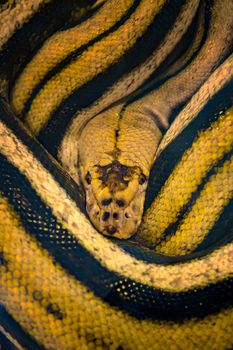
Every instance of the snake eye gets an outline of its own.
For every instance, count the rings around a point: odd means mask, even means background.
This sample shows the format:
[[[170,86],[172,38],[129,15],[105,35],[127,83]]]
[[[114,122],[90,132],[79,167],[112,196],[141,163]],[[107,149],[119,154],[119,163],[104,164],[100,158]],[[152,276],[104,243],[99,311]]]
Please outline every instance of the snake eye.
[[[91,182],[91,176],[90,172],[88,172],[85,177],[85,179],[88,185],[89,184],[90,186]]]
[[[147,181],[147,177],[142,173],[141,175],[140,173],[139,180],[139,184],[142,185]]]

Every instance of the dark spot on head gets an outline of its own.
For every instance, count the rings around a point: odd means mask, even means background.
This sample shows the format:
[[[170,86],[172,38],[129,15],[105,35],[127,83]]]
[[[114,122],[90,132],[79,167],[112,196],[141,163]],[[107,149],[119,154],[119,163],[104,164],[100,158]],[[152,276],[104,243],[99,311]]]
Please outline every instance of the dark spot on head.
[[[116,200],[116,204],[120,207],[124,207],[125,203],[124,200]]]
[[[147,181],[147,177],[142,173],[141,175],[140,173],[139,180],[139,184],[142,185]]]
[[[112,235],[117,231],[115,227],[107,227],[106,230],[108,234]]]
[[[119,216],[118,213],[114,212],[113,214],[113,218],[116,219],[118,219]]]
[[[91,176],[90,172],[88,172],[85,177],[85,179],[87,183],[87,184],[91,184]]]
[[[125,216],[127,219],[131,217],[129,215],[126,211]]]
[[[99,211],[98,210],[94,213],[97,215],[99,215]]]
[[[125,180],[125,177],[129,176],[127,174],[132,170],[128,167],[121,164],[117,161],[114,161],[109,164],[105,166],[100,167],[99,165],[98,170],[99,175],[100,173],[100,178],[102,182],[102,184],[108,186],[110,192],[114,192],[118,190],[122,190],[126,188],[128,185],[128,181]]]
[[[110,215],[110,213],[108,212],[104,212],[102,216],[102,220],[105,221],[107,221],[109,219]]]
[[[46,309],[48,313],[53,315],[56,319],[62,320],[63,319],[63,315],[58,305],[54,303],[55,304],[48,304],[48,307],[47,305]]]
[[[101,202],[103,206],[107,206],[107,205],[111,204],[112,200],[111,198],[107,199],[101,201],[103,202]]]

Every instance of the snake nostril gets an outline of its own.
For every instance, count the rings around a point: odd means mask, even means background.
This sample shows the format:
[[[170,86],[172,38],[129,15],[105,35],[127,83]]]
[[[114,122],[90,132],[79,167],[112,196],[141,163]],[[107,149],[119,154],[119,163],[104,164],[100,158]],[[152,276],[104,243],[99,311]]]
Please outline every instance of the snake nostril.
[[[108,212],[104,212],[102,216],[102,220],[105,221],[107,221],[109,219],[110,215],[110,213]]]
[[[106,230],[108,234],[112,235],[118,230],[114,227],[107,227]]]
[[[131,217],[130,216],[126,211],[125,216],[127,219]]]
[[[113,219],[116,219],[114,220],[118,219],[119,215],[118,213],[114,212],[113,215]]]

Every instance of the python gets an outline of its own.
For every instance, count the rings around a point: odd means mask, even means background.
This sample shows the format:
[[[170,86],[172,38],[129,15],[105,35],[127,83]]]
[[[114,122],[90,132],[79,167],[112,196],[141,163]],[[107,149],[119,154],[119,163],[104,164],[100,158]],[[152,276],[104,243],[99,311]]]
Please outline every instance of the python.
[[[0,4],[1,45],[0,70],[1,103],[0,108],[1,197],[0,212],[0,267],[1,275],[0,298],[0,330],[8,347],[10,342],[18,349],[135,349],[140,348],[163,349],[230,349],[232,345],[232,214],[232,145],[233,141],[232,102],[232,25],[233,4],[228,1],[178,0],[174,1],[120,0],[77,2],[30,0]],[[24,2],[24,13],[20,10]]]
[[[162,133],[168,126],[172,111],[190,98],[211,73],[214,68],[230,51],[232,24],[226,12],[230,9],[218,1],[212,9],[212,18],[205,43],[191,62],[186,63],[188,59],[197,49],[204,34],[204,5],[196,1],[190,1],[184,4],[178,2],[176,17],[170,13],[175,9],[167,4],[128,1],[116,4],[108,2],[80,26],[57,33],[44,43],[37,54],[29,61],[16,79],[12,92],[12,104],[17,115],[23,116],[26,124],[32,131],[43,142],[46,126],[50,128],[49,119],[59,119],[59,115],[67,114],[64,110],[73,110],[65,119],[74,119],[71,126],[62,128],[62,134],[68,128],[64,141],[69,143],[69,147],[61,145],[60,158],[63,165],[75,175],[75,179],[83,184],[86,194],[87,210],[94,225],[102,232],[120,238],[128,238],[136,232],[142,218],[146,186],[140,183],[142,177],[148,178],[149,174]],[[149,79],[151,87],[159,76],[161,81],[154,90],[133,103],[129,103],[124,113],[120,108],[107,108],[116,101],[134,92],[134,99],[142,84],[147,85]],[[155,60],[161,60],[161,53],[165,50],[163,61],[168,61],[164,68],[165,82],[161,83],[162,78],[158,71],[162,69]],[[82,100],[87,103],[88,98],[93,99],[93,89],[97,95],[97,107],[93,109],[91,104],[83,111]],[[163,38],[156,42],[155,38],[160,32],[158,25],[162,21],[167,31]],[[118,9],[112,23],[107,20],[110,7]],[[108,109],[90,123],[89,119],[103,108]],[[66,43],[61,53],[57,55],[57,46],[62,40]],[[139,56],[139,63],[134,57],[133,65],[139,65],[135,70],[131,62],[133,53]],[[94,179],[89,178],[91,184],[87,184],[84,177],[93,172]],[[149,47],[146,57],[140,57],[145,45]],[[86,93],[80,96],[80,89],[86,89]],[[121,66],[123,58],[128,70]],[[143,80],[137,77],[144,71]],[[108,174],[103,174],[103,167],[108,170]],[[109,56],[106,50],[116,53]],[[119,167],[110,165],[117,161]],[[112,201],[108,206],[100,204]],[[124,204],[120,208],[116,201]],[[135,20],[141,24],[135,27]],[[95,38],[93,32],[100,33]],[[178,76],[173,75],[180,69]],[[208,54],[209,60],[203,60]],[[122,88],[116,88],[121,82]],[[73,118],[72,114],[76,114],[78,118]],[[69,139],[76,139],[76,144]],[[127,37],[125,42],[121,35]],[[108,88],[109,80],[113,80]],[[55,134],[57,128],[52,128]],[[168,66],[171,72],[166,71]]]

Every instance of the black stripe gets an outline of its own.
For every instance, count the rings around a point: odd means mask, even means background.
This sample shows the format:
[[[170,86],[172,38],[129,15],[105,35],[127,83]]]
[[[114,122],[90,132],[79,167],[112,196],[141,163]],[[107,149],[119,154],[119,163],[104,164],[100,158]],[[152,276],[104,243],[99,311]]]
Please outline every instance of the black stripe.
[[[186,255],[178,256],[168,256],[163,254],[155,253],[153,249],[143,246],[143,243],[139,242],[134,238],[127,240],[119,240],[111,238],[112,241],[128,254],[132,256],[141,261],[142,261],[154,264],[162,265],[166,265],[180,263],[185,263],[193,260],[200,259],[210,254],[217,249],[225,245],[230,242],[231,242],[231,238],[227,235],[227,231],[223,235],[225,236],[223,240],[219,239],[212,245],[208,245],[207,249],[200,249],[191,253],[187,253]]]
[[[95,16],[96,13],[104,6],[104,2],[100,4],[93,8],[90,8],[90,10],[79,18],[74,20],[71,17],[69,20],[63,27],[59,29],[61,33],[62,32],[65,31],[79,25],[89,19]],[[93,1],[93,0],[86,6],[93,5],[96,1],[97,0]]]
[[[0,98],[0,120],[2,120],[6,126],[12,130],[22,142],[37,158],[41,163],[56,180],[60,185],[61,187],[65,189],[68,194],[78,205],[82,212],[86,213],[84,202],[84,194],[82,189],[62,168],[53,157],[48,154],[48,153],[38,141],[27,134],[24,127],[20,121],[16,119],[9,106],[4,99]]]
[[[53,0],[44,4],[34,15],[29,21],[25,23],[21,29],[17,30],[13,36],[8,41],[0,54],[0,70],[2,75],[3,73],[7,80],[10,80],[9,90],[10,92],[16,80],[26,65],[40,48],[44,41],[68,21],[77,8],[82,8],[94,3],[94,0],[80,0],[77,6],[77,1],[73,0],[61,0],[59,1]],[[55,12],[57,16],[53,16]]]
[[[206,130],[219,116],[220,111],[226,111],[233,103],[232,88],[233,90],[233,79],[230,82],[226,84],[224,88],[217,92],[213,98],[209,100],[202,110],[198,114],[194,120],[168,145],[155,162],[150,174],[149,184],[145,204],[145,210],[150,206],[170,175],[172,171],[181,159],[184,153],[192,144],[200,131]]]
[[[0,304],[0,323],[4,328],[12,337],[14,339],[23,347],[25,347],[25,349],[32,350],[45,350],[45,348],[37,343],[34,338],[32,338],[29,334],[25,332],[18,322],[10,315],[4,307]],[[6,348],[2,350],[10,350],[10,349],[14,350],[16,348],[14,347],[10,348]],[[9,346],[9,340],[7,343]]]
[[[104,38],[115,31],[124,24],[135,11],[139,5],[142,0],[135,0],[132,6],[128,10],[122,17],[122,18],[118,21],[111,27],[107,30],[79,48],[70,54],[53,68],[48,72],[45,76],[34,88],[30,96],[27,101],[26,101],[21,115],[25,118],[30,108],[33,101],[37,95],[47,82],[53,77],[64,69],[68,65],[73,61],[91,46],[92,46],[97,42]]]
[[[64,100],[51,116],[49,122],[39,134],[39,139],[52,154],[56,156],[59,145],[69,124],[73,117],[78,111],[91,105],[94,101],[98,100],[104,92],[125,74],[141,64],[149,57],[162,41],[168,30],[174,23],[184,3],[184,0],[178,0],[172,1],[168,0],[167,2],[161,11],[155,18],[153,22],[148,28],[145,34],[137,40],[137,42],[119,61],[97,76],[88,83],[76,90],[71,96]]]
[[[111,305],[115,306],[138,318],[146,318],[182,320],[188,317],[202,317],[233,304],[232,295],[233,279],[229,278],[215,284],[193,291],[188,291],[180,293],[171,293],[135,282],[129,279],[126,280],[119,275],[108,270],[104,267],[73,237],[56,220],[51,211],[40,199],[25,177],[4,158],[6,157],[1,156],[0,163],[0,188],[20,217],[23,224],[28,234],[34,236],[41,245],[45,249],[52,255],[54,260],[63,267],[66,271],[91,289],[95,294],[103,299]],[[123,280],[126,287],[132,297],[130,300],[124,296],[120,287]],[[24,205],[22,208],[20,199],[22,195]],[[167,263],[173,260],[167,258]],[[44,229],[49,227],[49,231]]]
[[[161,243],[166,241],[172,237],[170,236],[176,235],[176,232],[179,228],[185,218],[192,210],[204,187],[209,181],[213,175],[217,173],[219,168],[223,166],[224,162],[230,159],[233,153],[233,150],[232,150],[226,154],[215,164],[212,167],[207,173],[205,177],[203,178],[201,183],[197,188],[192,194],[190,199],[189,200],[180,211],[180,212],[177,217],[177,219],[174,223],[170,224],[164,232],[161,238],[156,244],[156,245],[161,244]],[[233,225],[233,218],[229,216],[228,221],[231,220]],[[227,235],[227,231],[223,230],[224,232],[220,235],[223,236],[225,231]],[[223,221],[222,224],[224,224]],[[193,173],[191,176],[192,177]],[[222,236],[221,239],[223,238]],[[214,243],[216,242],[211,242]]]
[[[142,284],[137,283],[136,286],[132,286],[132,280],[122,280],[117,283],[109,294],[104,300],[114,306],[122,308],[130,314],[133,312],[133,316],[139,319],[148,318],[154,318],[155,314],[157,320],[165,320],[182,321],[185,319],[195,317],[202,318],[210,314],[216,313],[233,305],[232,297],[233,291],[233,279],[229,277],[228,281],[220,282],[214,285],[210,285],[202,289],[196,289],[192,292],[176,293],[171,293],[165,292],[151,288]],[[128,293],[127,297],[124,293]]]

